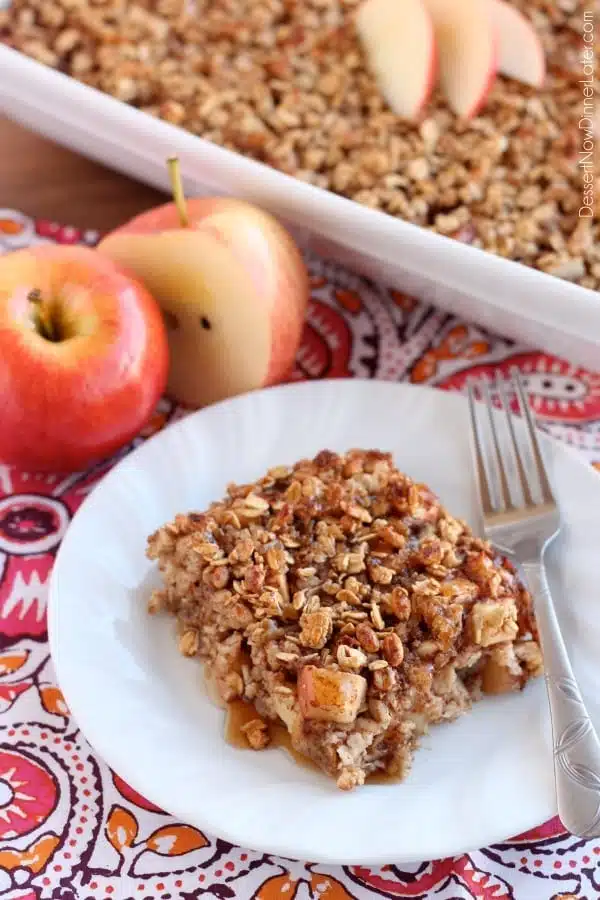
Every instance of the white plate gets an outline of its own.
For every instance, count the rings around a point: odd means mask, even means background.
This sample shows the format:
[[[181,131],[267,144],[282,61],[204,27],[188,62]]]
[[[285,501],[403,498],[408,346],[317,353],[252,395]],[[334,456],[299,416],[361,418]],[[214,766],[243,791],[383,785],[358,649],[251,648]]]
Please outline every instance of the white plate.
[[[383,283],[513,339],[564,358],[595,371],[600,349],[600,307],[598,293],[470,246],[341,197],[221,147],[132,107],[0,44],[0,109],[23,125],[104,164],[165,191],[171,191],[165,159],[177,151],[188,195],[219,193],[242,197],[271,211],[289,226],[303,246]]]
[[[49,615],[50,643],[60,685],[79,725],[97,751],[132,787],[179,818],[240,845],[293,858],[330,863],[382,863],[437,858],[499,841],[542,822],[555,814],[548,720],[544,686],[540,679],[519,695],[487,699],[454,724],[437,727],[425,741],[406,783],[364,787],[350,794],[340,793],[327,778],[297,766],[281,749],[256,754],[230,747],[223,741],[223,714],[206,697],[200,665],[178,655],[172,622],[147,618],[145,600],[155,572],[144,556],[146,535],[178,512],[202,508],[223,494],[227,481],[255,480],[271,465],[291,463],[325,448],[373,447],[392,451],[398,467],[436,490],[452,512],[477,524],[477,504],[470,457],[468,417],[464,398],[434,390],[384,382],[346,380],[289,385],[240,397],[197,413],[163,431],[118,465],[93,492],[76,516],[61,547],[52,578]],[[574,666],[594,719],[600,724],[597,651],[600,641],[598,606],[598,537],[600,533],[600,481],[592,469],[564,446],[544,439],[551,477],[561,502],[566,528],[550,568],[551,582]]]

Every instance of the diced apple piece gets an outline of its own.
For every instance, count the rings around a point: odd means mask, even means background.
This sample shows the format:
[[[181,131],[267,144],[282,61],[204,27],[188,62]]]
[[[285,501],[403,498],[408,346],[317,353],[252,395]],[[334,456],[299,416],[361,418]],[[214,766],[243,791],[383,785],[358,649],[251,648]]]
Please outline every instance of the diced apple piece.
[[[482,105],[491,87],[496,74],[496,41],[489,3],[478,0],[424,0],[432,18],[435,38],[437,44],[440,86],[452,110],[458,115],[468,118],[473,117]]]
[[[298,693],[301,711],[304,718],[314,720],[330,721],[340,724],[352,724],[358,715],[359,710],[365,699],[367,687],[366,679],[359,675],[318,668],[314,666],[305,666],[301,671],[298,683]]]
[[[481,673],[481,687],[483,692],[487,694],[500,694],[519,690],[523,682],[522,670],[516,658],[513,645],[509,643],[495,647],[485,661]]]
[[[514,6],[504,0],[490,0],[491,17],[496,32],[498,44],[498,72],[534,87],[541,87],[544,81],[546,68],[543,48],[540,40],[531,22]]]
[[[377,79],[381,92],[394,113],[403,117],[414,118],[425,104],[431,92],[435,78],[436,64],[435,40],[431,18],[422,0],[366,0],[358,11],[356,21],[357,30],[364,47],[369,65]]]
[[[297,701],[293,695],[287,694],[275,693],[273,696],[273,703],[275,711],[290,733],[294,730],[299,720],[299,711]]]
[[[511,598],[498,601],[485,601],[477,602],[473,605],[470,615],[470,621],[474,642],[482,647],[489,647],[495,644],[514,640],[518,633],[518,613],[515,601]]]

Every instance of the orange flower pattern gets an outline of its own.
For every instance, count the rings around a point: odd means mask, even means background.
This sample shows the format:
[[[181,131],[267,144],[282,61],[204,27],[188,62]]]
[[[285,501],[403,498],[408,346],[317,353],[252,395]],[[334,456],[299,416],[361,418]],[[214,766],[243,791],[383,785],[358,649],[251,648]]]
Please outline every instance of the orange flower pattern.
[[[205,897],[238,900],[370,900],[398,898],[449,900],[596,900],[600,895],[600,843],[571,839],[556,819],[500,845],[454,858],[406,865],[330,867],[291,861],[237,848],[174,819],[135,791],[98,759],[81,734],[54,679],[46,637],[46,590],[55,555],[72,516],[88,493],[116,460],[70,476],[41,476],[0,465],[0,895],[15,900],[200,900]],[[408,381],[461,391],[469,374],[486,375],[518,366],[526,379],[540,423],[548,432],[580,449],[600,472],[600,377],[541,353],[529,351],[401,293],[374,284],[326,262],[309,258],[312,296],[293,378],[361,377]],[[94,244],[97,235],[47,221],[37,222],[17,211],[0,209],[0,253],[43,241]],[[165,400],[132,448],[183,414]]]

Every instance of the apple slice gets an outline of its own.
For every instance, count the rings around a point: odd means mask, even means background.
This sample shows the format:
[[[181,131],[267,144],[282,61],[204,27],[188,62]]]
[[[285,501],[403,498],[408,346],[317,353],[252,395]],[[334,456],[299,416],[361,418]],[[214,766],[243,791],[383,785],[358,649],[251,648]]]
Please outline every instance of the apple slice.
[[[438,55],[440,86],[451,108],[457,115],[467,118],[472,118],[481,107],[493,83],[496,73],[496,42],[493,22],[488,2],[477,0],[424,0],[432,18]]]
[[[414,118],[426,103],[434,83],[436,67],[435,41],[431,18],[422,0],[366,0],[358,10],[356,21],[357,32],[363,44],[369,65],[377,80],[382,94],[394,113],[405,118]]]
[[[213,230],[198,228],[168,230],[147,234],[124,232],[105,239],[101,249],[139,278],[159,301],[166,322],[170,348],[170,365],[167,390],[179,402],[189,407],[203,406],[267,383],[270,355],[270,312],[266,304],[260,304],[247,269]]]
[[[498,71],[525,84],[538,88],[543,85],[546,69],[544,53],[541,42],[531,22],[515,7],[503,0],[489,0],[492,21],[496,32],[498,44]]]

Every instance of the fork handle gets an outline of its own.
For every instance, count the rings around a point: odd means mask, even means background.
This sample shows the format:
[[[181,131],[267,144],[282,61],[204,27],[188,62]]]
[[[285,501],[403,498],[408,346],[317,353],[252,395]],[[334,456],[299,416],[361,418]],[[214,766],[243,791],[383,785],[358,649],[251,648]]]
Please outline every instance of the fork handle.
[[[583,838],[600,837],[600,742],[588,714],[571,666],[556,614],[547,580],[543,562],[525,563],[522,567],[526,583],[533,598],[543,656],[552,727],[554,769],[558,811],[562,823],[569,832]]]

